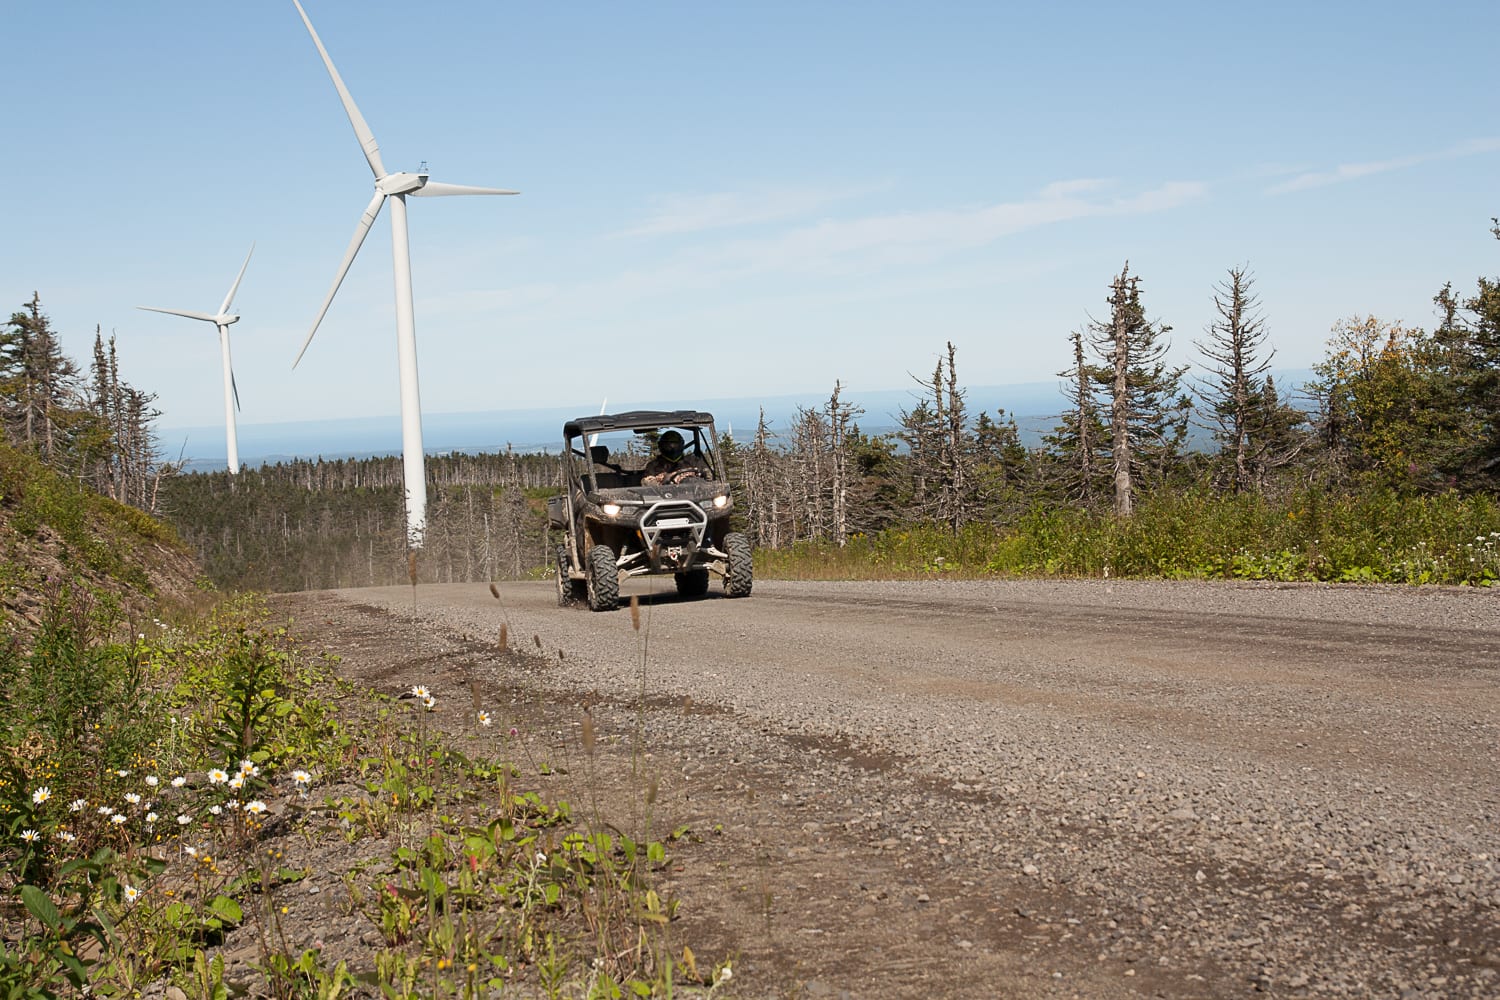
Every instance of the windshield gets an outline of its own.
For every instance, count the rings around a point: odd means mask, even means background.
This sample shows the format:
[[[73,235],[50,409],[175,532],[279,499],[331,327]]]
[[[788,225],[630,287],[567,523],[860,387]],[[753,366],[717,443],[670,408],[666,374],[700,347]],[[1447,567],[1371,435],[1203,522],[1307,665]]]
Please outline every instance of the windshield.
[[[714,436],[711,427],[688,427],[667,425],[659,428],[607,431],[573,439],[569,441],[575,475],[586,480],[592,475],[597,481],[596,489],[641,485],[641,478],[648,466],[658,454],[658,439],[674,429],[683,440],[681,461],[699,465],[710,479],[722,479],[722,473],[714,447]]]

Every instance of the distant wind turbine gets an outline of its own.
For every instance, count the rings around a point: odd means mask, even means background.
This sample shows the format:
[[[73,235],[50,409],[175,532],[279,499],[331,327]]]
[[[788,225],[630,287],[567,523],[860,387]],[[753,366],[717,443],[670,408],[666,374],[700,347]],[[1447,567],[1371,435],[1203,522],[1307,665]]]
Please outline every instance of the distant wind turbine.
[[[218,331],[222,357],[224,386],[228,468],[231,474],[237,474],[240,468],[237,449],[236,419],[235,414],[239,407],[237,388],[233,377],[228,327],[241,318],[228,312],[254,249],[253,242],[244,263],[227,294],[217,314],[152,307],[137,307],[144,310],[185,317],[214,323]]]
[[[299,1],[293,1],[319,52],[375,178],[375,194],[364,211],[335,278],[292,367],[297,367],[384,203],[390,200],[402,426],[403,471],[406,500],[408,547],[421,549],[426,525],[426,491],[412,285],[405,196],[482,195],[514,195],[517,191],[430,182],[427,171],[387,173],[375,137],[361,114]]]

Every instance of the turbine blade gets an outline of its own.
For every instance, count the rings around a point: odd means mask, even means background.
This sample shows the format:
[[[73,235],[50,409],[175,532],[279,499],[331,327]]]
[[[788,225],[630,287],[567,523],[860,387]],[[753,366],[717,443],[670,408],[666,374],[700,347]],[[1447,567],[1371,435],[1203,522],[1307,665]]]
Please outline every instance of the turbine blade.
[[[377,192],[362,215],[333,283],[292,366],[296,367],[309,345],[361,246],[377,217],[386,195]]]
[[[599,434],[595,433],[589,437],[588,445],[592,447],[598,443]],[[600,415],[604,415],[607,407],[607,396],[605,396],[601,404]]]
[[[314,42],[337,91],[358,140],[376,179],[386,176],[386,171],[381,160],[378,144],[338,72],[299,0],[293,1]]]
[[[429,181],[422,187],[409,193],[416,196],[488,195],[518,195],[519,191],[503,189],[458,185]]]
[[[212,315],[201,312],[161,308],[155,307],[147,307],[137,306],[138,309],[179,316],[211,322],[217,322],[217,318]]]
[[[219,311],[220,315],[227,314],[249,262],[250,258],[253,253],[255,244],[253,242],[245,261],[227,295]]]
[[[230,375],[231,385],[231,389],[236,412],[241,412],[241,407],[237,389],[237,385],[232,370]]]

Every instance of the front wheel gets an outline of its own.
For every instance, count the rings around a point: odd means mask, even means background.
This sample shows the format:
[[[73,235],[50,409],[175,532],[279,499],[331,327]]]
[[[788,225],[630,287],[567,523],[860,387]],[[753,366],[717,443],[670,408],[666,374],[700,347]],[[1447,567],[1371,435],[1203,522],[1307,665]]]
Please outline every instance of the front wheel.
[[[607,611],[617,609],[619,601],[619,578],[615,554],[609,546],[600,544],[588,551],[585,570],[587,575],[586,591],[589,608],[594,611]]]
[[[752,547],[749,538],[741,533],[731,532],[725,536],[724,549],[728,556],[724,582],[725,596],[732,598],[748,597],[751,593],[753,584]]]

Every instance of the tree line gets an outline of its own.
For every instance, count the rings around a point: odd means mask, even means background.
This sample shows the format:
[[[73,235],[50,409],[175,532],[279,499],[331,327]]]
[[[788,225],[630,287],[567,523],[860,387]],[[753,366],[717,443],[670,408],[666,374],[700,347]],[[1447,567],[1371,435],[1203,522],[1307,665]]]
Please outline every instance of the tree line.
[[[893,434],[865,435],[839,383],[821,409],[803,409],[779,439],[763,419],[750,439],[727,448],[746,508],[747,529],[761,546],[781,548],[800,542],[844,543],[852,535],[925,522],[956,532],[973,522],[1005,523],[1036,504],[1065,505],[1129,517],[1143,491],[1201,488],[1217,493],[1277,496],[1312,485],[1338,491],[1389,490],[1401,495],[1500,492],[1500,280],[1479,278],[1475,292],[1462,295],[1447,284],[1433,297],[1439,322],[1429,331],[1359,316],[1337,322],[1312,382],[1293,388],[1276,384],[1265,318],[1248,268],[1233,267],[1212,292],[1216,317],[1195,345],[1202,359],[1198,376],[1167,361],[1171,328],[1147,313],[1143,281],[1127,263],[1106,287],[1107,316],[1069,333],[1070,363],[1060,371],[1067,407],[1039,447],[1024,447],[1015,420],[1004,412],[970,414],[958,372],[957,349],[949,342],[930,375],[915,379],[914,402]],[[1189,445],[1194,429],[1212,443],[1208,449]]]
[[[1278,498],[1312,486],[1345,494],[1384,491],[1395,495],[1500,494],[1500,279],[1480,278],[1470,293],[1445,284],[1434,297],[1436,320],[1431,331],[1358,315],[1336,323],[1310,384],[1279,386],[1273,376],[1269,329],[1248,267],[1233,267],[1211,291],[1215,318],[1193,343],[1201,360],[1196,371],[1169,362],[1172,328],[1148,312],[1146,282],[1126,263],[1103,287],[1104,313],[1067,335],[1063,411],[1038,445],[1026,447],[1012,414],[969,411],[955,344],[945,343],[930,373],[914,377],[913,402],[889,432],[862,431],[864,412],[837,381],[823,405],[799,410],[786,428],[762,420],[748,439],[721,441],[736,493],[739,525],[762,548],[785,549],[807,542],[844,546],[852,537],[920,524],[957,534],[973,524],[1015,525],[1028,510],[1071,509],[1130,519],[1139,499],[1163,491],[1203,490],[1215,495]],[[87,378],[63,354],[36,295],[0,334],[0,417],[8,440],[114,498],[167,518],[195,550],[210,577],[223,584],[278,591],[432,581],[473,582],[536,573],[549,559],[544,500],[562,487],[563,467],[558,455],[505,453],[428,457],[431,506],[426,546],[413,557],[405,550],[399,458],[294,461],[241,472],[185,475],[159,455],[152,432],[153,398],[119,379],[114,342],[97,333]]]
[[[114,336],[106,341],[97,327],[87,374],[64,353],[50,318],[42,311],[39,293],[34,296],[0,328],[0,423],[7,444],[38,456],[47,466],[120,502],[156,514],[163,481],[177,471],[176,464],[163,460],[154,433],[155,395],[133,387],[120,377]]]

